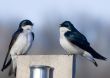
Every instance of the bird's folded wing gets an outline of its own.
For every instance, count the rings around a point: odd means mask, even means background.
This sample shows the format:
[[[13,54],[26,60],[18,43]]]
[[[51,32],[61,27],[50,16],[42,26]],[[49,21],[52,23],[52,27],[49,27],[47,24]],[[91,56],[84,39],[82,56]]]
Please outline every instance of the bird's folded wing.
[[[32,37],[34,41],[34,33],[32,31],[31,35],[32,33]]]
[[[82,49],[86,50],[90,45],[85,36],[82,34],[78,32],[73,32],[69,31],[64,34],[68,41],[72,43],[73,44],[74,44]]]
[[[12,39],[10,43],[9,48],[4,61],[2,69],[1,68],[2,71],[8,67],[11,62],[10,51],[10,50],[12,47],[17,38],[22,31],[21,29],[17,31],[13,34]],[[9,59],[8,60],[8,58],[9,58]]]

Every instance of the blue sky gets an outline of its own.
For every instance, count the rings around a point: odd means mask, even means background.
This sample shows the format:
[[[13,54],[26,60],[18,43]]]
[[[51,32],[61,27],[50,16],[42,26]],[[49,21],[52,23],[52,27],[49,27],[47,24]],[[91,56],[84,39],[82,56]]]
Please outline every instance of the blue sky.
[[[0,15],[1,19],[5,19],[6,21],[6,19],[17,18],[23,19],[24,18],[28,18],[35,22],[41,23],[43,22],[45,17],[52,18],[53,18],[53,15],[51,14],[56,14],[56,16],[61,17],[65,19],[71,19],[71,16],[75,16],[82,13],[87,14],[88,14],[93,17],[106,20],[107,21],[109,21],[110,20],[109,15],[110,17],[110,8],[109,10],[110,4],[109,6],[110,1],[108,0],[1,0],[0,3]]]

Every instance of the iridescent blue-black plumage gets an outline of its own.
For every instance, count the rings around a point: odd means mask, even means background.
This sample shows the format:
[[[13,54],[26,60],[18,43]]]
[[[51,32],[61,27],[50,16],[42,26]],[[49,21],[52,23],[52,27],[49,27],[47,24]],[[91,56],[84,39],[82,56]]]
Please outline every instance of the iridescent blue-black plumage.
[[[90,45],[91,44],[87,41],[86,37],[77,30],[70,21],[66,21],[62,23],[61,26],[62,27],[66,27],[70,30],[72,31],[68,31],[64,34],[65,36],[68,40],[69,41],[74,44],[81,48],[82,49],[90,53],[93,57],[97,59],[106,60],[106,58],[101,55],[94,50]]]

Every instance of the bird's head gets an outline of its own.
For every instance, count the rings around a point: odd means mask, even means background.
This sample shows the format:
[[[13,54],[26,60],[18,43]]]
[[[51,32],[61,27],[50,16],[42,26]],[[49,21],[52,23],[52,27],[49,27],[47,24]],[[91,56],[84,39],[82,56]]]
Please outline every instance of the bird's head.
[[[66,21],[64,22],[61,24],[60,25],[60,29],[63,31],[61,32],[73,31],[74,31],[75,27],[73,25],[70,21]]]
[[[25,20],[21,21],[21,23],[19,24],[19,28],[23,29],[24,30],[31,30],[33,26],[33,23],[29,20]]]

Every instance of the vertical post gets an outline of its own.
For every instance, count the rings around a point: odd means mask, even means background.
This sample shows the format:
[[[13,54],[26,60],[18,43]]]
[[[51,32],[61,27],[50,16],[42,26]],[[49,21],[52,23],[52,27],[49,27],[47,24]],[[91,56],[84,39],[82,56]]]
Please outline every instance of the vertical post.
[[[31,69],[30,74],[30,78],[53,78],[53,68],[52,68],[48,66],[43,66],[39,65],[41,66],[32,66]]]
[[[72,66],[72,78],[76,78],[76,56],[77,55],[73,54],[73,58],[72,61],[73,59]]]

